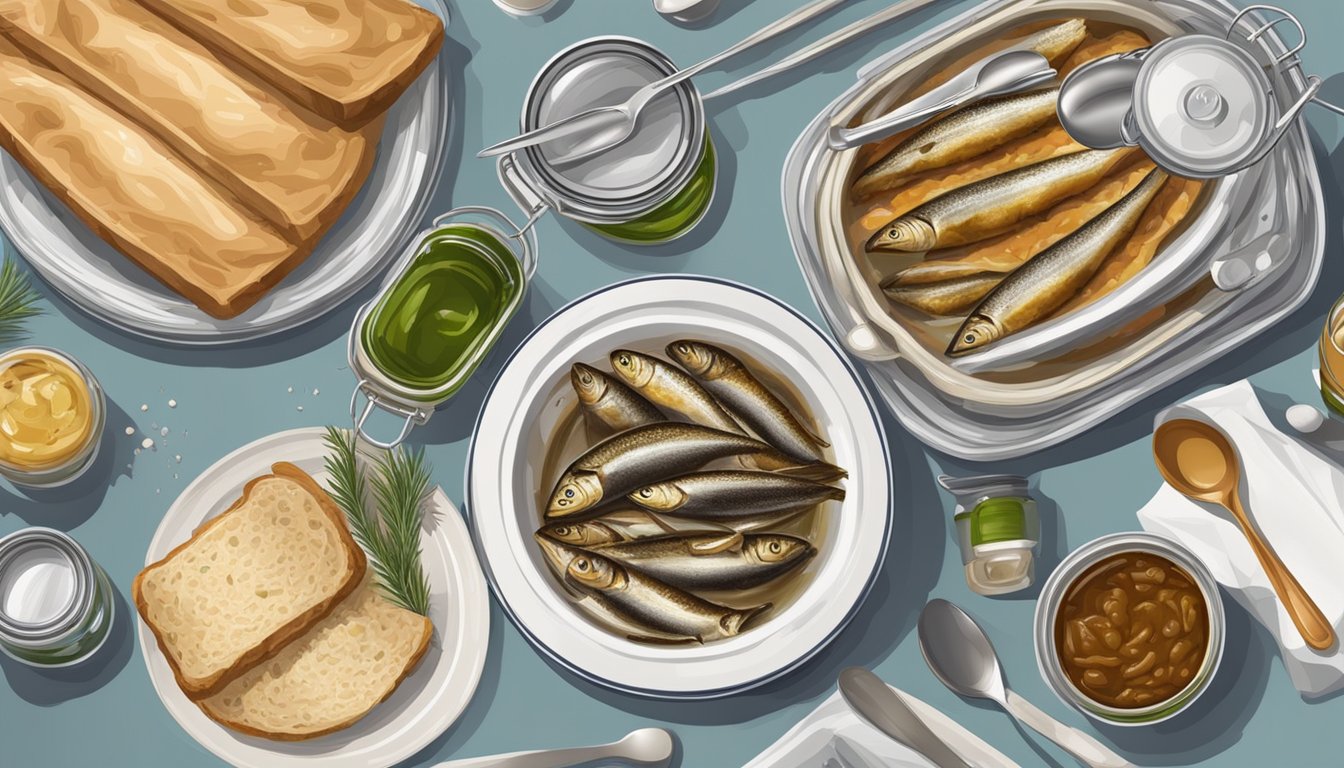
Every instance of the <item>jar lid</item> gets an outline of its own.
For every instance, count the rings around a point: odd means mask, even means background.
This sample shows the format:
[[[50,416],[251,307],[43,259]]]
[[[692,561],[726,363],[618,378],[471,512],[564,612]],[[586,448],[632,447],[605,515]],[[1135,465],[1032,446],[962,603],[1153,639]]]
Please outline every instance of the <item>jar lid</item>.
[[[545,200],[567,215],[596,223],[626,222],[652,210],[679,192],[693,175],[703,154],[706,128],[702,102],[694,86],[687,80],[654,97],[641,111],[633,134],[624,142],[590,158],[572,164],[558,165],[552,163],[584,136],[561,139],[525,149],[516,155],[521,170]],[[640,41],[619,36],[585,40],[559,53],[541,70],[527,93],[520,127],[525,132],[594,108],[621,104],[640,88],[676,72],[676,66],[658,50]]]
[[[970,539],[973,546],[1003,541],[1024,539],[1028,537],[1026,509],[1022,500],[1018,498],[993,498],[981,502],[970,512]]]
[[[84,549],[67,535],[49,528],[31,527],[0,538],[0,637],[12,644],[42,646],[60,638],[76,628],[85,615],[93,590],[93,565]]]
[[[1235,43],[1208,35],[1185,35],[1169,39],[1154,47],[1144,61],[1135,88],[1133,113],[1141,145],[1158,165],[1183,175],[1198,177],[1218,176],[1235,169],[1261,151],[1277,116],[1277,106],[1271,97],[1270,86],[1260,66],[1245,49]]]

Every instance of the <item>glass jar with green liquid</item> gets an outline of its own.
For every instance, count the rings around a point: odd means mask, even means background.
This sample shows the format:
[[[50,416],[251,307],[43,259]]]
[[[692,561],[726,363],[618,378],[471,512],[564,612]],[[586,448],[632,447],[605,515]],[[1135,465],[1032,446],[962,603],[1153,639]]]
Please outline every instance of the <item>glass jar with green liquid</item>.
[[[435,409],[454,395],[479,366],[518,309],[536,265],[536,240],[529,227],[520,229],[498,210],[482,207],[462,207],[436,218],[431,229],[420,234],[390,271],[377,295],[358,312],[347,343],[349,363],[360,379],[351,400],[351,414],[362,437],[373,445],[389,449],[403,441],[414,427],[426,423]],[[399,435],[389,442],[370,437],[364,426],[376,408],[393,413],[404,421]],[[357,404],[362,393],[367,401],[362,411]]]

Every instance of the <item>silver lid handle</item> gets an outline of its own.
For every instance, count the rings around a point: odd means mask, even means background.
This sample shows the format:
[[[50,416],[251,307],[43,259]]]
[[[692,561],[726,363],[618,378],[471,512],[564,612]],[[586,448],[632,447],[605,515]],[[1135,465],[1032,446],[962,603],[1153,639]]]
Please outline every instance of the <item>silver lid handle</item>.
[[[357,437],[377,448],[390,451],[404,442],[415,426],[425,424],[432,413],[421,409],[409,409],[397,403],[383,399],[370,389],[369,382],[362,378],[357,384],[350,401],[350,414]],[[403,417],[403,423],[399,434],[391,442],[385,442],[373,437],[365,429],[365,423],[376,408]],[[362,411],[358,407],[358,398],[361,392],[365,395],[366,402]]]

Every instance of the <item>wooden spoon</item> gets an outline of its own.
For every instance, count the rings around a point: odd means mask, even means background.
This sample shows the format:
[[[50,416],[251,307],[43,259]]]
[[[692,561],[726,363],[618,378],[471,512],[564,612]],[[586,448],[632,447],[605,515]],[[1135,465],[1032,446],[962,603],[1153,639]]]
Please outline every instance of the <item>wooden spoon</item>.
[[[1222,432],[1200,420],[1178,419],[1160,424],[1154,434],[1153,448],[1157,466],[1167,482],[1178,491],[1190,498],[1220,505],[1227,509],[1237,521],[1289,616],[1308,645],[1316,650],[1326,650],[1337,642],[1334,630],[1320,609],[1254,527],[1239,498],[1239,459],[1233,447]]]

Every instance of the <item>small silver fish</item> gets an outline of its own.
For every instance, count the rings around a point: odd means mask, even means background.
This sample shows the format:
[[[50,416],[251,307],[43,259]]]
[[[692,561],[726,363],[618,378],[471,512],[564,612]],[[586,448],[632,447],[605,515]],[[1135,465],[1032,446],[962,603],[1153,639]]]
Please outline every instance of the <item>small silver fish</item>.
[[[1071,234],[1030,259],[1027,263],[1013,272],[978,305],[953,337],[947,351],[948,356],[965,354],[1025,328],[1051,315],[1077,293],[1095,273],[1108,255],[1132,233],[1143,213],[1168,177],[1165,173],[1155,169],[1137,186],[1118,202]]]
[[[642,487],[628,495],[629,500],[653,513],[730,525],[734,519],[807,509],[829,500],[842,501],[846,495],[843,489],[803,479],[772,473],[727,470],[694,473]]]
[[[764,455],[787,459],[765,444],[752,438],[693,424],[664,422],[633,428],[602,441],[573,461],[559,479],[550,497],[545,515],[548,519],[579,514],[596,506],[604,500],[615,500],[644,485],[694,470],[712,461],[733,456]]]
[[[1034,131],[1055,117],[1058,87],[980,101],[934,121],[905,139],[863,173],[854,184],[854,195],[861,197],[896,187],[909,176],[969,159]]]
[[[678,529],[647,511],[636,507],[628,507],[602,513],[600,517],[584,520],[564,520],[542,526],[537,533],[553,540],[575,547],[587,548],[609,544],[677,533]]]
[[[701,383],[712,394],[758,435],[787,455],[803,462],[821,462],[824,458],[821,450],[829,444],[806,428],[793,412],[738,359],[726,350],[702,341],[680,340],[667,345],[666,352]]]
[[[585,553],[570,560],[566,573],[567,581],[617,615],[633,624],[648,628],[653,638],[669,640],[691,640],[702,643],[735,636],[749,626],[752,621],[772,607],[770,603],[743,610],[734,609],[705,600],[597,554]]]
[[[601,546],[595,550],[599,554],[672,586],[690,590],[714,590],[747,589],[772,581],[801,566],[814,556],[817,550],[802,538],[780,534],[677,534]]]
[[[1095,184],[1135,151],[1131,146],[1108,150],[1085,150],[1030,165],[958,188],[916,207],[894,219],[872,236],[866,245],[869,251],[919,252],[976,242],[1006,231],[1028,217],[1043,212],[1064,199],[1082,192]]]
[[[582,363],[574,363],[570,372],[571,383],[586,417],[591,417],[615,432],[623,431],[639,426],[666,420],[661,412],[637,393],[615,378],[597,369]]]
[[[685,417],[692,422],[724,431],[745,434],[741,427],[701,385],[677,368],[654,357],[629,350],[619,349],[610,354],[611,364],[616,375],[627,385],[653,403]]]
[[[987,272],[969,276],[922,284],[900,285],[885,280],[881,286],[884,293],[890,300],[932,315],[944,316],[960,314],[970,310],[985,296],[1005,279],[1006,273]]]

